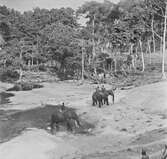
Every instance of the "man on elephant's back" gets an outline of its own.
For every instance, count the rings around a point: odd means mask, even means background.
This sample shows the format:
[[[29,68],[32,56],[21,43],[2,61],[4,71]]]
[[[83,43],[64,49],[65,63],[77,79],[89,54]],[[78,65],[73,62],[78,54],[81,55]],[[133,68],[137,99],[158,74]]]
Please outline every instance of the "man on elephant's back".
[[[96,92],[99,92],[100,90],[99,86],[96,87]]]
[[[104,85],[102,85],[101,90],[102,92],[106,92],[106,87],[105,89]]]

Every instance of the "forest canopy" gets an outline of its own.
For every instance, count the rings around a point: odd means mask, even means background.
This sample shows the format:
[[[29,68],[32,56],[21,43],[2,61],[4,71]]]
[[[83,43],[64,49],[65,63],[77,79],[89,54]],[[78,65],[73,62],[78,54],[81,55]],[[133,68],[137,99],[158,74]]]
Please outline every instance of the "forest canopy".
[[[76,10],[70,8],[50,9],[52,10],[38,8],[22,13],[13,9],[8,8],[5,6],[0,6],[0,44],[1,48],[0,53],[0,63],[2,70],[6,69],[19,70],[20,72],[28,70],[35,71],[53,71],[62,76],[73,78],[82,78],[88,74],[93,74],[95,75],[101,72],[108,73],[112,73],[119,70],[128,71],[129,66],[132,65],[135,71],[138,66],[133,62],[137,59],[141,61],[141,69],[143,72],[145,68],[144,57],[143,59],[145,53],[154,53],[163,49],[166,32],[164,33],[165,28],[166,4],[166,0],[124,0],[117,4],[114,4],[109,1],[105,1],[101,3],[94,1],[86,2]],[[83,16],[88,19],[86,26],[81,26],[78,21],[80,16]],[[162,74],[164,71],[162,67]]]

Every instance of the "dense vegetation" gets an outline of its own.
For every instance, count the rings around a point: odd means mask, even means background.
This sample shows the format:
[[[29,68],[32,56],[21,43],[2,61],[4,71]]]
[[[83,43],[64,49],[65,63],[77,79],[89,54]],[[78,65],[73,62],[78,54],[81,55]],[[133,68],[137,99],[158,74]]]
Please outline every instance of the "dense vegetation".
[[[76,78],[78,79],[91,76],[95,76],[102,72],[110,75],[121,71],[125,73],[137,69],[144,72],[145,68],[144,53],[151,55],[154,52],[159,51],[165,53],[166,26],[165,21],[166,12],[165,10],[166,4],[165,0],[124,0],[117,4],[114,4],[109,1],[105,1],[102,3],[94,2],[96,1],[87,2],[76,11],[70,8],[50,9],[52,10],[36,8],[32,11],[28,11],[21,13],[15,10],[7,8],[6,6],[0,6],[0,42],[1,46],[0,55],[0,69],[1,74],[7,74],[16,70],[20,76],[20,81],[22,78],[23,71],[42,71],[55,72],[64,79],[71,78]],[[86,26],[81,26],[78,22],[79,17],[84,16],[87,20]],[[162,63],[162,73],[164,77],[164,61]],[[17,76],[15,72],[13,77]]]

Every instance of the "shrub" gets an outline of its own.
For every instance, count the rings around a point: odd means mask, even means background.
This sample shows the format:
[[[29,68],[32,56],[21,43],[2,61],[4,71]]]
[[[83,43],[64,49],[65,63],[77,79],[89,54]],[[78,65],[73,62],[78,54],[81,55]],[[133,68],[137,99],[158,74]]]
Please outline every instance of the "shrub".
[[[47,72],[45,71],[47,71],[47,67],[44,65],[39,65],[39,71]]]
[[[30,83],[26,82],[18,82],[20,83],[16,83],[14,86],[14,87],[11,88],[6,91],[27,91],[38,88],[42,88],[44,86],[41,85],[29,82]]]
[[[19,78],[19,74],[16,70],[10,69],[2,69],[4,70],[0,70],[0,81],[5,82],[14,82],[18,80]]]

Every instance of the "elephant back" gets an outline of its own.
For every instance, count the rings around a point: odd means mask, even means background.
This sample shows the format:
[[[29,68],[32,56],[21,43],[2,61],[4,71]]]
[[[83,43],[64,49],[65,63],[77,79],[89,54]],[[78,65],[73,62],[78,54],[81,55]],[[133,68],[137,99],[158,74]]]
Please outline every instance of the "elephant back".
[[[108,91],[106,90],[102,91],[101,90],[101,95],[106,97],[107,96],[109,95]]]
[[[97,91],[93,93],[92,98],[92,99],[97,101],[102,100],[103,96],[103,93],[101,91]]]
[[[63,113],[59,111],[57,111],[53,113],[51,117],[51,121],[56,123],[61,122],[63,122],[65,119]]]

